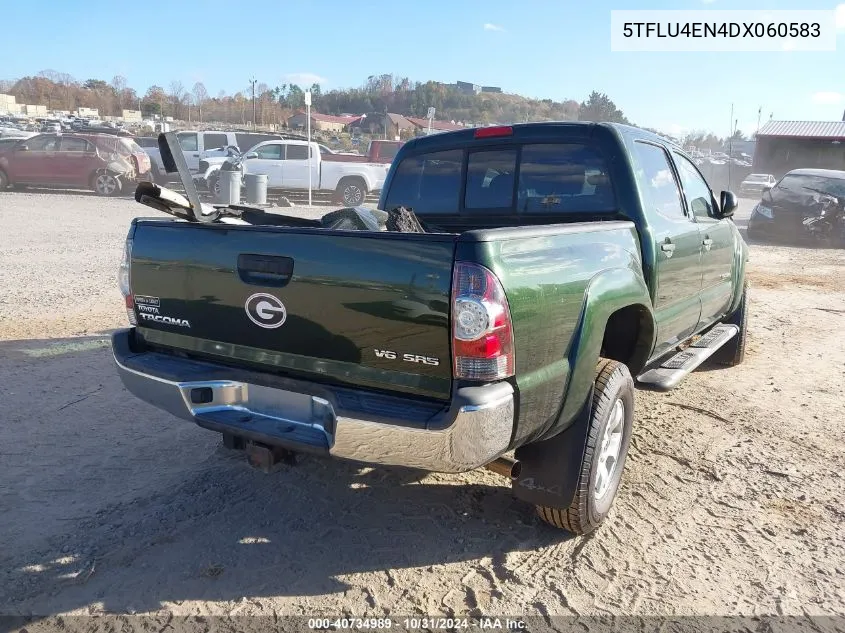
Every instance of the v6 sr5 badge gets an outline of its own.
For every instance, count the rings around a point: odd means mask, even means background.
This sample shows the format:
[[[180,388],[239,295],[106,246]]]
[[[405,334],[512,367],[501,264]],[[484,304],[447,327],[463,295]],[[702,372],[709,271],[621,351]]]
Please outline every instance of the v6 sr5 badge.
[[[406,362],[420,363],[431,366],[439,366],[440,360],[434,357],[428,357],[423,355],[408,353],[403,353],[401,354],[394,351],[381,349],[374,349],[375,357],[390,360],[400,360]]]

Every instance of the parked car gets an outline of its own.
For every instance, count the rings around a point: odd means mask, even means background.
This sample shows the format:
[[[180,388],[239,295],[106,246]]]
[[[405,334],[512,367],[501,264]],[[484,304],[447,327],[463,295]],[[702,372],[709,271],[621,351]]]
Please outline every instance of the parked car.
[[[189,169],[193,174],[201,171],[201,162],[210,159],[219,158],[221,163],[229,156],[228,148],[234,147],[240,150],[251,147],[263,141],[281,139],[286,135],[268,133],[229,131],[182,131],[176,133]],[[177,174],[167,174],[159,152],[156,138],[156,142],[145,147],[153,164],[153,177],[155,182],[162,183],[172,182],[178,180]]]
[[[754,207],[747,228],[748,236],[753,239],[776,238],[794,240],[805,234],[803,221],[806,217],[814,215],[815,209],[819,207],[822,197],[829,196],[845,200],[845,171],[818,169],[796,169],[787,173],[770,189],[763,191],[761,201]]]
[[[219,195],[219,173],[225,163],[232,161],[239,163],[243,160],[243,155],[251,151],[252,147],[248,148],[246,152],[242,152],[236,147],[228,147],[226,156],[218,156],[206,158],[200,161],[199,170],[193,178],[198,189],[206,189],[216,197]],[[325,159],[334,159],[339,153],[324,145],[318,144],[321,156]]]
[[[90,188],[100,195],[118,195],[127,183],[149,178],[150,162],[145,152],[130,139],[106,135],[84,134],[41,134],[19,141],[11,146],[0,148],[0,190],[12,184]]]
[[[307,190],[310,182],[313,191],[334,191],[335,199],[350,207],[361,205],[369,193],[380,191],[390,165],[382,163],[342,161],[334,160],[338,155],[324,158],[318,143],[312,142],[309,159],[308,141],[284,140],[260,143],[248,151],[243,157],[238,159],[243,174],[262,174],[268,177],[267,188],[282,192]],[[214,183],[209,186],[214,191]],[[309,182],[309,169],[311,173]]]
[[[738,202],[731,192],[722,192],[718,202],[700,172],[678,147],[646,131],[613,123],[528,123],[448,132],[408,141],[394,160],[378,204],[383,216],[413,208],[426,232],[330,230],[320,222],[268,213],[206,216],[173,211],[185,220],[136,218],[128,231],[119,282],[131,327],[111,336],[118,375],[131,393],[165,411],[222,435],[225,447],[247,450],[251,461],[270,466],[291,450],[432,471],[461,472],[484,466],[506,473],[516,496],[534,505],[544,521],[578,534],[593,531],[607,516],[618,490],[634,425],[635,375],[641,385],[668,391],[708,358],[730,366],[743,362],[749,314],[745,275],[748,249],[731,218]],[[515,448],[515,461],[502,458]]]
[[[771,188],[775,185],[777,181],[774,175],[770,174],[750,174],[746,179],[741,182],[739,189],[739,196],[748,196],[759,197],[767,188]]]

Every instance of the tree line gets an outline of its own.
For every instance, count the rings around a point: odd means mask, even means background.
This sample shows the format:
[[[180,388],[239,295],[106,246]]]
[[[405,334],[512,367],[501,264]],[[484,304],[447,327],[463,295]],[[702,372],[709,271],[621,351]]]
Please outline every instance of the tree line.
[[[583,103],[571,100],[532,99],[510,94],[466,94],[451,85],[431,81],[417,82],[385,74],[371,76],[359,87],[323,91],[318,83],[311,86],[313,111],[329,114],[388,112],[424,118],[429,107],[437,108],[436,118],[472,123],[513,122],[533,120],[567,120],[588,119],[627,122],[625,116],[606,95],[594,93]],[[80,81],[69,74],[53,70],[44,70],[33,76],[0,81],[0,92],[14,95],[19,103],[46,105],[48,109],[73,111],[80,107],[97,108],[101,115],[120,116],[122,109],[141,110],[144,116],[164,114],[180,120],[209,121],[246,124],[252,119],[253,86],[231,94],[222,91],[215,96],[210,95],[201,81],[188,88],[178,79],[166,86],[152,85],[142,94],[129,86],[125,77],[117,75],[110,82],[97,78]],[[304,108],[305,91],[296,84],[271,85],[257,82],[254,95],[257,123],[262,124],[279,123],[293,111]]]
[[[129,86],[125,77],[117,75],[109,82],[102,79],[76,80],[71,74],[45,69],[36,75],[14,80],[0,80],[0,92],[14,95],[19,103],[47,105],[48,109],[73,111],[80,107],[97,108],[100,114],[119,116],[124,109],[141,110],[144,116],[161,115],[194,122],[214,122],[245,125],[253,120],[253,92],[256,122],[260,125],[282,124],[291,113],[304,108],[305,94],[303,87],[291,83],[274,86],[259,82],[231,95],[222,90],[215,96],[210,95],[201,81],[188,88],[180,80],[171,81],[167,87],[152,84],[143,95]],[[467,94],[450,85],[433,81],[413,82],[408,78],[382,74],[369,76],[359,87],[323,91],[318,83],[310,86],[313,111],[332,115],[388,112],[414,117],[424,118],[429,107],[435,107],[437,119],[476,124],[555,120],[606,121],[631,124],[623,112],[606,94],[594,91],[582,102],[570,99],[559,101],[526,98],[518,95],[493,93]],[[705,148],[721,148],[726,140],[708,133],[692,133],[683,142]],[[741,131],[733,136],[742,140]]]

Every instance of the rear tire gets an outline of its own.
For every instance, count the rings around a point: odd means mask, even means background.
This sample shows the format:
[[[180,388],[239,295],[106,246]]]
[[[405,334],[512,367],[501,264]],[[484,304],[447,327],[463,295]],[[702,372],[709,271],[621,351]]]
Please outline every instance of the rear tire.
[[[748,294],[749,284],[747,280],[743,283],[742,297],[739,306],[735,312],[724,320],[724,324],[731,324],[739,326],[739,332],[711,356],[712,362],[729,367],[736,366],[743,363],[747,344],[748,306]]]
[[[122,189],[122,185],[120,180],[116,175],[106,172],[101,172],[96,174],[92,178],[92,188],[97,195],[107,197],[119,195]]]
[[[568,508],[537,506],[537,513],[545,522],[578,535],[588,534],[597,528],[605,519],[611,508],[619,487],[631,438],[634,409],[634,383],[627,366],[617,361],[601,358],[598,364],[587,442],[574,499]]]
[[[343,204],[348,207],[355,207],[364,203],[367,193],[367,187],[363,180],[359,178],[345,178],[340,181],[336,190],[336,195]]]
[[[209,176],[207,184],[207,188],[215,200],[215,201],[219,200],[220,192],[220,180],[218,174],[213,174]]]
[[[5,189],[10,185],[8,177],[3,170],[0,170],[0,191]]]

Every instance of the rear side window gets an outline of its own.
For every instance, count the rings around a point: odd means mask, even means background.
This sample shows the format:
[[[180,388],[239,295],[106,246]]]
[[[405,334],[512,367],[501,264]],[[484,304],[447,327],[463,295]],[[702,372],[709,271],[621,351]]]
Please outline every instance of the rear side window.
[[[86,152],[94,150],[90,145],[87,140],[81,138],[64,136],[62,139],[60,147],[60,151],[69,152]]]
[[[308,157],[308,148],[303,145],[287,145],[286,152],[286,160],[306,160]]]
[[[207,150],[226,147],[228,144],[228,139],[225,134],[207,133],[203,135],[204,149]]]
[[[400,206],[405,206],[420,214],[446,214],[459,212],[463,154],[463,150],[450,150],[415,156],[410,156],[402,160],[395,172],[386,201],[386,211]]]

